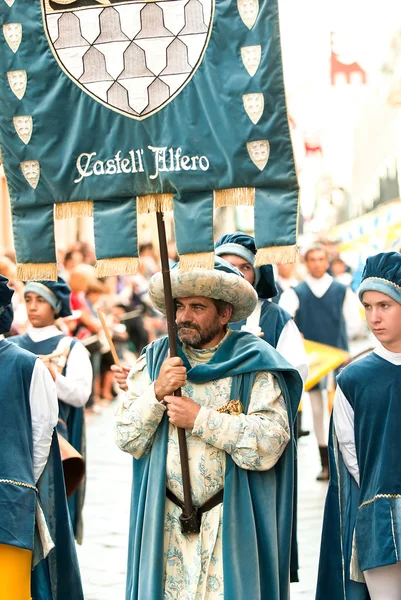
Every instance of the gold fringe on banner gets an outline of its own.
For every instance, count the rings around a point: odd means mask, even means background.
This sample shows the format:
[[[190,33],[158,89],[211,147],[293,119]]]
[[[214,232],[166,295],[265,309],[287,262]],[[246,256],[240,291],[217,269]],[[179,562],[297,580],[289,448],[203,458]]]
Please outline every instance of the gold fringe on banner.
[[[204,253],[188,254],[184,255],[180,255],[179,268],[182,271],[187,272],[197,268],[212,270],[214,267],[214,252],[206,252]]]
[[[119,257],[117,258],[101,259],[97,260],[95,267],[95,275],[99,278],[117,275],[136,275],[139,263],[139,258],[133,257]]]
[[[138,214],[141,214],[153,212],[162,212],[173,211],[173,194],[148,194],[150,195],[137,196],[137,208]]]
[[[17,279],[22,281],[35,280],[44,280],[57,281],[57,263],[17,263]]]
[[[56,220],[61,220],[74,217],[93,217],[93,201],[83,200],[85,201],[64,202],[64,203],[55,204],[55,216]]]
[[[254,206],[255,202],[255,188],[228,188],[230,189],[216,190],[214,192],[214,207],[218,208],[226,206]]]
[[[297,247],[295,244],[290,246],[282,246],[263,248],[258,249],[255,258],[254,266],[257,267],[262,266],[266,264],[275,264],[292,263],[296,261],[297,253]]]

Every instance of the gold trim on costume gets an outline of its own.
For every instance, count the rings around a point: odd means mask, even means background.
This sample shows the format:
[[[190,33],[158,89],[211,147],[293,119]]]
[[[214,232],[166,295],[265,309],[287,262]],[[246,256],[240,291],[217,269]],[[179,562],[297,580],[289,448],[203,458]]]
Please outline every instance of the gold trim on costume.
[[[237,416],[243,413],[243,408],[242,403],[238,400],[231,400],[216,410],[220,413],[225,413],[229,414],[233,416]]]
[[[396,498],[401,498],[401,494],[377,494],[377,495],[370,499],[363,502],[358,508],[359,509],[366,505],[368,505],[374,502],[378,499],[385,498],[395,499]]]
[[[38,493],[38,489],[34,486],[30,484],[9,479],[0,479],[0,483],[7,483],[18,486],[23,487],[25,487],[33,490],[37,493]]]

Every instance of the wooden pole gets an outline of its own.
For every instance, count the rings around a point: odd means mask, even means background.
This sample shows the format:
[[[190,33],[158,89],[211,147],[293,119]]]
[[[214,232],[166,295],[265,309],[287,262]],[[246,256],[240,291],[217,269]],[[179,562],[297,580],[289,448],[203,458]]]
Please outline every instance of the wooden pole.
[[[163,280],[166,311],[168,336],[170,348],[170,357],[174,357],[178,356],[174,303],[172,294],[169,263],[168,260],[168,252],[164,220],[164,216],[162,212],[156,212],[162,273]],[[182,428],[178,428],[178,434],[181,468],[183,483],[185,518],[188,519],[192,517],[193,513],[188,457],[185,430]],[[181,387],[173,393],[177,396],[181,396]]]
[[[107,339],[114,362],[118,367],[122,367],[119,359],[113,342],[102,311],[98,310],[98,315],[102,325],[103,330]]]

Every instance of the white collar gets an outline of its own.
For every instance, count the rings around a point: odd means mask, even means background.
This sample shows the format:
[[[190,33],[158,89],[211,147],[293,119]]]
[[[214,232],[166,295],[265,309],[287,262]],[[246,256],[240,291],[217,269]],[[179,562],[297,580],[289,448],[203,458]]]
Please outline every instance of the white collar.
[[[32,341],[36,342],[40,342],[56,336],[62,335],[62,333],[55,325],[51,325],[45,327],[37,328],[30,326],[27,332]]]
[[[382,344],[379,344],[374,350],[374,352],[382,358],[391,363],[395,365],[401,365],[401,353],[394,353],[385,348]]]

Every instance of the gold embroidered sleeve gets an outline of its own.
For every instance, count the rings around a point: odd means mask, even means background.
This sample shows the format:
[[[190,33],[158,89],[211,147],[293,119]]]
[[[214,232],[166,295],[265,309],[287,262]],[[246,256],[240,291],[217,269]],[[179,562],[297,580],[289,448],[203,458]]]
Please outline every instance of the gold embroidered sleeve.
[[[154,392],[154,385],[151,381],[146,365],[146,356],[139,358],[129,375],[127,380],[128,388],[125,399],[117,412],[115,420],[115,440],[120,449],[131,454],[137,459],[150,451],[156,431],[166,409],[165,405],[158,401]]]
[[[284,399],[278,381],[273,374],[266,372],[260,372],[256,377],[252,390],[248,413],[235,416],[218,412],[212,408],[202,407],[198,414],[192,433],[198,436],[207,443],[229,453],[236,464],[242,468],[253,470],[267,470],[274,466],[282,454],[290,438],[289,423]]]

